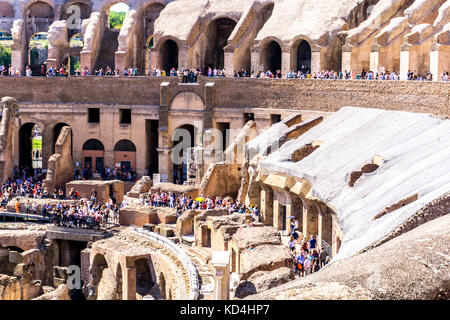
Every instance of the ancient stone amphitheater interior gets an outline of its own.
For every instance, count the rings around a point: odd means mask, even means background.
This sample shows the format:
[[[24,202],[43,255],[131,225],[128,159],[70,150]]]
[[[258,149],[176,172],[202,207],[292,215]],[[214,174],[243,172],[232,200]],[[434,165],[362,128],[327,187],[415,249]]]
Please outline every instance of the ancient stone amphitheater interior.
[[[0,300],[151,300],[382,299],[450,299],[450,81],[450,0],[439,0],[47,0],[0,0],[1,43],[9,40],[11,76],[0,77],[0,178],[2,184],[0,218]],[[113,205],[96,228],[62,223],[49,213],[58,211],[60,206],[80,207],[90,200],[94,191],[96,203]],[[296,235],[320,251],[320,268],[302,275],[293,261],[302,249],[290,251],[291,219],[297,220]],[[22,168],[33,168],[44,190],[64,190],[65,198],[34,196],[25,192],[11,195],[11,180],[28,174]],[[220,199],[220,205],[191,208],[146,204],[145,197],[154,193],[205,199]],[[75,65],[82,71],[109,67],[119,72],[114,76],[41,77],[41,68]],[[221,77],[198,75],[196,83],[185,83],[183,73],[169,77],[171,69],[224,70]],[[395,80],[343,78],[325,79],[314,77],[327,71],[343,74],[395,74]],[[110,28],[111,8],[120,2],[129,7],[119,28]],[[105,168],[133,171],[133,178],[104,179]],[[280,70],[282,79],[252,77],[268,70]],[[312,77],[291,79],[285,76],[294,69]],[[189,133],[190,139],[181,139],[186,148],[178,150],[179,132]],[[135,77],[123,75],[126,68],[136,69]],[[183,164],[177,163],[172,155],[182,152]],[[38,39],[46,39],[47,46],[35,48]],[[425,81],[410,80],[411,72]],[[249,77],[235,77],[244,69]],[[166,72],[166,76],[154,75],[155,70]],[[91,179],[77,179],[87,173]],[[71,198],[72,188],[79,194]]]

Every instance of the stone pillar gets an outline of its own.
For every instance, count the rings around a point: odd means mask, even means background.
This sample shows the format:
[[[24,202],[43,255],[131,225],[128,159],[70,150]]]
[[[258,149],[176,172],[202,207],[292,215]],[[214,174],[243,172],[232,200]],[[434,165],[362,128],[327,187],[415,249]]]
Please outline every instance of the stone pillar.
[[[52,156],[53,148],[53,134],[52,129],[48,126],[44,124],[44,128],[40,128],[42,129],[42,165],[43,169],[48,167],[48,159]]]
[[[123,272],[123,279],[122,288],[123,296],[123,300],[136,300],[136,268],[134,267],[129,267],[124,269]]]
[[[115,69],[119,69],[119,73],[122,77],[124,69],[128,67],[129,66],[126,66],[127,57],[125,56],[127,55],[125,51],[119,51],[115,52]]]
[[[284,223],[285,223],[285,229],[284,231],[290,232],[290,219],[286,219],[288,217],[292,216],[292,206],[293,205],[289,204],[287,205],[286,206],[286,217],[281,216],[280,218],[283,219],[283,218],[285,219]],[[282,225],[283,221],[279,221],[281,222],[280,228],[282,228]]]
[[[314,74],[314,72],[318,73],[321,69],[321,47],[317,46],[312,50],[311,55],[311,74]]]
[[[353,47],[353,45],[346,43],[342,48],[342,66],[341,70],[344,74],[346,70],[347,71],[350,72],[352,68],[351,65],[351,58]],[[353,70],[356,72],[357,72],[357,70]]]
[[[450,70],[450,45],[445,45],[438,43],[433,43],[431,47],[430,56],[430,71],[433,76],[433,81],[440,81],[442,72]]]
[[[236,68],[236,66],[234,64],[234,47],[230,46],[226,46],[224,49],[224,63],[225,73],[226,77],[232,77],[234,76],[234,72]]]
[[[188,65],[189,58],[188,60],[188,48],[186,47],[181,47],[183,48],[179,48],[178,59],[178,67],[180,68],[185,67],[183,68],[187,68],[191,67]]]
[[[371,46],[370,61],[370,70],[374,72],[375,73],[379,72],[379,50],[381,46],[375,43]]]
[[[88,67],[90,71],[93,72],[94,66],[94,62],[92,56],[92,51],[81,51],[80,54],[80,62],[81,70],[84,70],[84,68]]]
[[[215,270],[214,275],[215,282],[214,291],[214,300],[229,300],[230,286],[230,251],[213,251],[212,256],[211,263]]]
[[[24,75],[24,71],[25,71],[24,67],[26,63],[25,56],[26,56],[25,52],[26,50],[21,46],[17,46],[13,45],[11,48],[11,65],[13,69],[18,69],[21,75]]]
[[[281,67],[282,77],[285,78],[286,74],[290,71],[291,67],[291,56],[290,51],[282,51]]]
[[[281,228],[279,228],[280,210],[280,206],[279,201],[274,199],[273,202],[273,225],[272,225],[275,229],[279,230]]]
[[[266,187],[267,188],[262,188],[261,193],[261,197],[260,206],[261,210],[260,215],[260,221],[264,222],[265,225],[272,225],[273,221],[273,193],[271,189]]]
[[[261,66],[260,59],[260,50],[255,48],[256,49],[252,49],[251,54],[251,68],[250,75],[252,71],[259,72],[260,72],[260,64]]]
[[[314,204],[316,205],[316,209],[318,213],[318,217],[317,234],[316,241],[317,239],[317,246],[318,248],[322,248],[322,237],[324,230],[324,225],[325,219],[324,214],[318,204]]]
[[[317,235],[318,233],[318,212],[316,207],[315,204],[307,204],[307,208],[304,212],[303,219],[303,231],[306,241],[310,239],[311,235]]]
[[[410,68],[409,61],[410,54],[411,44],[405,42],[401,45],[400,50],[400,80],[408,80],[408,72]]]
[[[161,180],[173,182],[173,168],[171,159],[170,138],[169,128],[168,117],[170,98],[170,82],[163,82],[160,86],[160,97],[159,120],[159,126],[158,130],[159,134],[159,139],[158,144],[159,148],[157,148],[158,154],[159,172],[161,175]]]
[[[148,56],[149,61],[148,63],[149,69],[146,71],[151,73],[152,75],[153,71],[153,70],[159,68],[159,63],[160,65],[159,58],[159,51],[157,51],[155,47],[149,49]],[[148,75],[148,73],[146,74]]]

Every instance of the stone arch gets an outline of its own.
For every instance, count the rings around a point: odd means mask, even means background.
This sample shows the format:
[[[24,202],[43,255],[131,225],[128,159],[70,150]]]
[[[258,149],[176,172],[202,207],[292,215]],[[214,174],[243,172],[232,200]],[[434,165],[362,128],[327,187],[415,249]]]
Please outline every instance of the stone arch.
[[[42,166],[42,148],[40,152],[40,156],[36,157],[33,157],[33,148],[32,139],[33,131],[35,127],[40,130],[45,127],[35,122],[27,122],[22,125],[19,129],[19,167],[32,168],[33,166],[33,158],[37,159],[38,162],[40,157]],[[42,141],[44,140],[42,137]]]
[[[8,246],[5,248],[11,251],[15,251],[20,253],[24,253],[22,252],[26,251],[21,248],[17,246]]]
[[[14,18],[14,6],[11,4],[5,1],[0,1],[0,18]]]
[[[290,48],[290,59],[291,69],[297,71],[299,70],[303,72],[311,72],[311,68],[312,52],[316,50],[314,42],[308,37],[303,35],[298,35],[291,41],[289,46]],[[306,66],[302,69],[302,65]]]
[[[177,128],[173,130],[171,136],[170,143],[172,150],[173,172],[173,178],[174,183],[182,183],[188,179],[188,168],[187,164],[191,155],[190,150],[196,146],[196,139],[199,132],[197,127],[193,124],[187,124],[187,123],[177,127]],[[186,138],[189,141],[185,141]]]
[[[96,301],[99,296],[99,285],[102,279],[103,275],[105,269],[108,269],[108,264],[103,254],[96,254],[93,259],[91,269],[90,267],[91,281],[91,285],[94,289],[94,293],[92,298]]]
[[[58,123],[53,126],[53,131],[52,150],[52,154],[55,153],[55,145],[61,131],[64,126],[66,126],[70,127],[71,126],[66,123]],[[73,132],[72,135],[72,143],[71,141],[72,149],[72,155],[73,153]]]
[[[122,139],[115,144],[114,151],[114,164],[120,163],[120,167],[122,171],[129,170],[136,170],[136,152],[137,150],[135,144],[131,141],[126,139]]]
[[[142,258],[135,261],[136,273],[136,295],[140,295],[142,297],[151,293],[152,288],[155,283],[153,275],[152,277],[151,260],[144,258]]]
[[[158,279],[158,281],[160,289],[161,298],[164,300],[166,299],[166,280],[163,272],[160,272]]]
[[[279,40],[278,38],[274,37],[267,37],[262,41],[260,47],[259,45],[260,51],[260,65],[262,65],[265,71],[270,69],[273,74],[278,70],[282,70],[282,52],[285,51],[284,47],[284,43]]]
[[[214,68],[223,69],[225,64],[225,54],[224,49],[227,45],[228,39],[237,25],[237,21],[231,17],[222,15],[215,18],[209,22],[206,28],[205,34],[206,38],[206,47],[204,53],[204,60],[203,64],[204,68]]]
[[[205,106],[205,103],[202,97],[195,93],[191,91],[180,91],[172,100],[169,110],[204,110]]]
[[[69,11],[68,13],[68,8],[72,6],[77,6],[80,10],[80,20],[89,19],[90,15],[92,12],[92,5],[90,1],[88,0],[69,0],[62,5],[61,10],[61,15],[60,20],[68,20],[68,19],[73,13]],[[76,28],[68,28],[68,37],[70,38],[81,31],[81,28],[80,29]],[[80,22],[80,27],[81,27],[81,23]]]
[[[178,43],[172,38],[167,38],[163,41],[159,41],[158,51],[159,53],[159,67],[166,72],[166,75],[169,74],[172,68],[179,69],[179,53],[180,47]]]
[[[93,173],[103,169],[104,157],[105,149],[103,143],[96,139],[89,139],[83,144],[82,149],[82,157],[83,169],[91,170]]]

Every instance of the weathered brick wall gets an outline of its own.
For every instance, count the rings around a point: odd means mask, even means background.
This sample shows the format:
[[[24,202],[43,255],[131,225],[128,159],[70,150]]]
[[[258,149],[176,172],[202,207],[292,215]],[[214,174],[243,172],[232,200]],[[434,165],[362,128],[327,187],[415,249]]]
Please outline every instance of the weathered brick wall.
[[[140,77],[126,77],[34,78],[21,78],[5,77],[0,83],[0,96],[13,96],[20,102],[47,103],[91,103],[137,105],[160,105],[160,83],[167,81],[171,83],[169,90],[170,100],[180,91],[192,91],[200,94],[205,101],[205,83],[214,82],[213,105],[217,107],[242,107],[283,108],[303,110],[335,111],[344,106],[368,107],[440,114],[450,116],[450,83],[438,82],[337,80],[257,79],[208,78],[200,77],[198,85],[178,85],[179,80],[175,77],[160,78]]]

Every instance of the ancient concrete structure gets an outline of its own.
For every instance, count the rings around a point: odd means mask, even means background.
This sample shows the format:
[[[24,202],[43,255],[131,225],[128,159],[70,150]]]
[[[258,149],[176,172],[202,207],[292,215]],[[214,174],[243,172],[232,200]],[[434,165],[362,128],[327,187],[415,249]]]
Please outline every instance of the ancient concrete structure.
[[[137,67],[140,77],[4,77],[0,82],[0,182],[12,177],[14,167],[32,167],[32,134],[37,126],[42,131],[42,160],[46,187],[76,188],[82,198],[89,198],[93,188],[102,202],[113,196],[121,206],[118,225],[99,231],[32,224],[0,223],[0,299],[68,299],[68,266],[80,265],[84,296],[89,299],[199,299],[260,297],[267,298],[448,298],[448,225],[450,178],[450,92],[448,82],[230,78],[235,71],[296,70],[315,72],[322,70],[396,72],[406,81],[409,71],[423,75],[430,71],[436,81],[443,71],[450,71],[450,1],[440,0],[344,0],[337,2],[305,0],[123,0],[130,8],[120,29],[111,29],[107,20],[115,0],[0,0],[0,22],[3,31],[12,33],[12,67],[23,74],[27,64],[37,76],[41,65],[31,64],[31,38],[47,32],[48,46],[47,66],[58,66],[79,58],[82,68],[117,68],[122,76],[124,67]],[[178,217],[176,208],[148,208],[138,201],[141,195],[160,191],[213,198],[217,196],[259,207],[260,212],[253,222],[250,214],[231,214],[227,209],[187,210]],[[285,243],[291,216],[296,217],[301,238],[317,237],[318,247],[329,255],[332,262],[317,274],[292,282],[291,255]],[[225,68],[226,78],[199,76],[197,83],[182,83],[178,77],[147,77],[151,70],[179,68]],[[139,182],[100,181],[104,168],[129,168],[136,172]],[[58,204],[75,204],[80,201],[19,198],[21,213],[25,202]],[[92,169],[95,180],[71,182],[74,170]],[[405,291],[405,275],[423,276],[413,291]],[[419,243],[432,238],[433,258]],[[432,272],[411,259],[414,255],[436,268]],[[378,276],[373,270],[380,270],[384,280],[373,285]],[[5,208],[13,213],[15,198]],[[72,46],[73,39],[82,39],[82,45]]]
[[[236,70],[245,69],[249,71],[282,70],[283,74],[291,70],[299,70],[317,72],[323,69],[363,71],[397,70],[404,77],[409,69],[422,74],[432,70],[435,81],[443,70],[449,71],[448,53],[449,39],[449,3],[444,0],[346,0],[332,5],[328,2],[318,3],[312,0],[233,0],[225,3],[219,0],[154,0],[122,1],[130,6],[120,30],[111,29],[108,23],[109,10],[117,1],[107,0],[51,1],[22,1],[2,0],[0,20],[3,30],[11,32],[14,41],[12,59],[13,67],[23,71],[28,62],[29,41],[38,32],[48,33],[49,44],[47,63],[54,66],[65,63],[73,56],[80,56],[82,68],[104,67],[108,65],[121,71],[127,67],[137,67],[143,75],[156,68],[168,71],[173,67],[224,68],[229,76]],[[83,41],[82,47],[70,47],[70,41],[77,34],[81,34]]]

